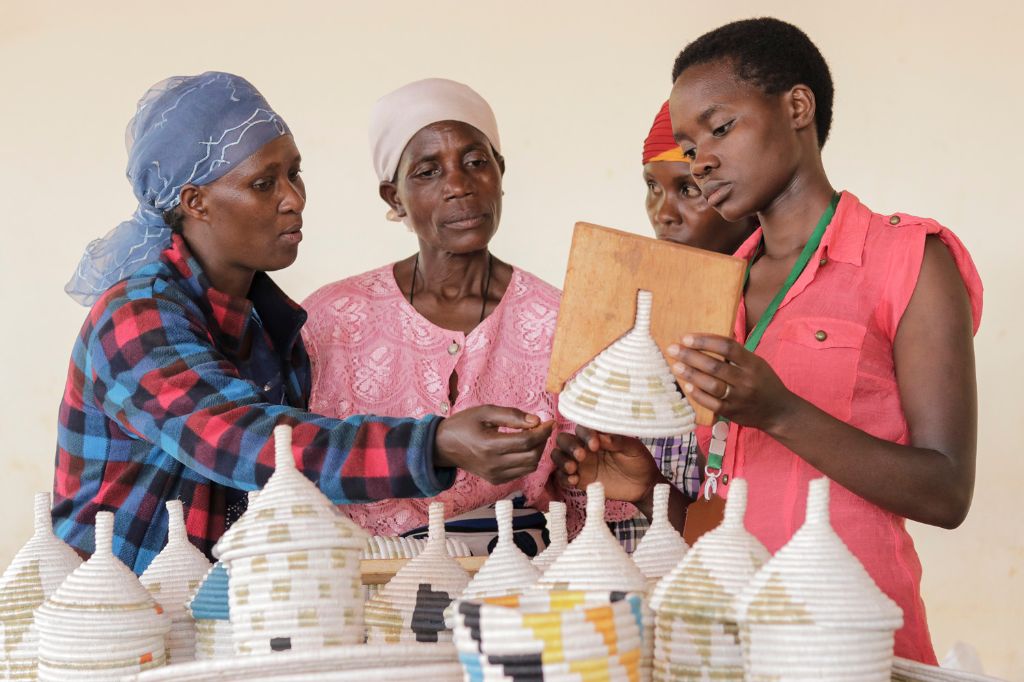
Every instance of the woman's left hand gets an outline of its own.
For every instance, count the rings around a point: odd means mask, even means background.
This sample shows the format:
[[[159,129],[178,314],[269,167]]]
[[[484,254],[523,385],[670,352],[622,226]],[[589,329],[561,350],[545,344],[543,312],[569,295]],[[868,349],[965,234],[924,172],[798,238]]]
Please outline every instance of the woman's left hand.
[[[668,354],[676,359],[671,368],[679,384],[690,399],[700,405],[739,424],[770,432],[772,426],[790,410],[798,398],[788,390],[767,362],[731,338],[710,334],[694,334],[683,337],[681,345],[673,345],[668,348]],[[708,354],[713,353],[724,359]]]

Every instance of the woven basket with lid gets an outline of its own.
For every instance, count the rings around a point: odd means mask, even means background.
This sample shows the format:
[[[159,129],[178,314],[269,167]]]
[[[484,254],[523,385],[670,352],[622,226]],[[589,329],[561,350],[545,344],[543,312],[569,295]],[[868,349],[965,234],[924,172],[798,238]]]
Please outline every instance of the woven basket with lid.
[[[731,601],[753,578],[756,573],[771,557],[767,549],[744,528],[747,499],[746,481],[735,478],[731,485],[721,525],[700,538],[677,566],[657,584],[652,593],[651,606],[655,614],[654,680],[661,680],[742,680],[744,675],[742,653],[737,637],[737,627],[731,612]]]
[[[196,624],[185,606],[212,566],[203,553],[188,540],[181,501],[172,499],[166,503],[168,514],[168,541],[165,547],[150,564],[139,580],[172,619],[172,625],[167,640],[167,652],[168,664],[185,662],[195,659]]]
[[[674,436],[691,432],[695,424],[695,413],[676,388],[675,380],[665,359],[650,333],[651,291],[638,290],[636,321],[633,329],[599,354],[568,382],[559,397],[558,408],[564,417],[578,424],[607,433],[653,438]]]
[[[37,678],[38,636],[34,624],[34,610],[55,592],[68,575],[81,565],[82,561],[73,549],[54,535],[50,516],[51,496],[47,491],[34,494],[34,533],[27,543],[18,551],[0,579],[0,671],[5,679],[20,680],[33,680]]]
[[[73,682],[81,680],[115,680],[123,676],[165,665],[165,639],[172,621],[141,584],[135,574],[112,553],[114,518],[111,512],[98,512],[95,521],[95,551],[91,558],[76,569],[35,613],[39,637],[39,680],[53,682]]]
[[[829,513],[830,482],[826,477],[809,482],[806,522],[739,594],[734,603],[735,617],[739,623],[748,675],[751,679],[794,680],[848,680],[888,682],[893,662],[894,633],[904,623],[901,609],[881,591],[832,528]]]
[[[427,546],[413,559],[403,566],[387,584],[365,606],[365,619],[369,644],[409,642],[451,642],[451,631],[445,624],[443,614],[448,605],[462,593],[470,581],[470,576],[448,553],[445,540],[444,503],[434,502],[428,507],[428,522],[429,532]]]
[[[254,654],[290,650],[308,650],[363,642],[363,599],[359,560],[367,539],[364,531],[336,510],[335,506],[296,467],[291,442],[291,428],[281,424],[274,429],[276,469],[260,493],[214,547],[214,555],[227,565],[229,580],[229,614],[237,654]]]
[[[564,551],[568,545],[566,522],[566,503],[553,501],[549,505],[549,509],[545,516],[549,534],[549,545],[539,554],[533,558],[533,563],[541,576]]]

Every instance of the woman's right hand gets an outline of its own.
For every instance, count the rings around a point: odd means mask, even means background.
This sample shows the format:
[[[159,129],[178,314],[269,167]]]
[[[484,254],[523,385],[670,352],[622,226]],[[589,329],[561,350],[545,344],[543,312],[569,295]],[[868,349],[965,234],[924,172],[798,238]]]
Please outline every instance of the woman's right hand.
[[[495,485],[512,481],[535,471],[554,426],[554,421],[542,422],[538,416],[513,408],[484,405],[461,411],[441,421],[435,434],[434,465],[440,467],[454,467],[465,470]],[[499,428],[516,429],[510,432],[501,432]]]
[[[562,486],[584,490],[589,483],[600,482],[604,485],[606,499],[644,504],[650,498],[655,484],[661,482],[663,478],[648,448],[638,439],[601,433],[578,425],[575,433],[559,433],[556,449],[552,453],[556,479]]]

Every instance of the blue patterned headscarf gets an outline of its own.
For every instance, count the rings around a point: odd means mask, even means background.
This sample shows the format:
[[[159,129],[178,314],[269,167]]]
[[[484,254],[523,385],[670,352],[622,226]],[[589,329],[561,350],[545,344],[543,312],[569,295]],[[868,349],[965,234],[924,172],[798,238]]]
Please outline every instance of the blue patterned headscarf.
[[[115,228],[104,237],[89,243],[74,274],[64,289],[72,298],[83,305],[90,305],[108,288],[159,257],[160,252],[169,245],[171,232],[161,215],[180,204],[180,190],[185,184],[202,185],[213,182],[267,143],[290,132],[285,122],[273,111],[260,93],[245,79],[224,72],[207,72],[199,75],[169,78],[151,87],[139,102],[137,110],[126,131],[128,158],[127,175],[139,205],[132,217]]]

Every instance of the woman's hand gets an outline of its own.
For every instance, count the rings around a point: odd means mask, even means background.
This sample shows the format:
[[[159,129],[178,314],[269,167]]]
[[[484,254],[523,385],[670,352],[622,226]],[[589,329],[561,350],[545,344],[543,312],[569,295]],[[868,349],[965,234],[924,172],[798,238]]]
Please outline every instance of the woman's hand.
[[[677,359],[671,368],[679,384],[689,398],[698,404],[741,425],[757,428],[767,432],[796,407],[800,399],[788,390],[767,362],[731,338],[709,334],[692,334],[684,337],[680,346],[673,345],[668,348],[669,355]],[[708,354],[713,353],[724,359]]]
[[[542,422],[538,416],[513,408],[484,405],[459,412],[441,421],[435,435],[434,465],[438,467],[456,467],[467,471],[495,485],[512,481],[535,471],[554,426],[554,421]],[[499,428],[516,429],[512,432],[500,432]]]
[[[658,467],[646,446],[638,439],[600,433],[578,425],[575,433],[562,433],[558,435],[556,449],[552,451],[556,480],[564,487],[583,489],[592,482],[600,482],[604,485],[606,499],[638,503],[649,497],[654,485],[662,480]]]

